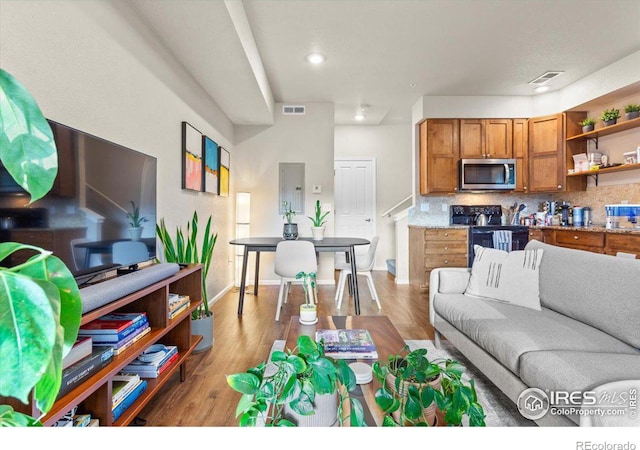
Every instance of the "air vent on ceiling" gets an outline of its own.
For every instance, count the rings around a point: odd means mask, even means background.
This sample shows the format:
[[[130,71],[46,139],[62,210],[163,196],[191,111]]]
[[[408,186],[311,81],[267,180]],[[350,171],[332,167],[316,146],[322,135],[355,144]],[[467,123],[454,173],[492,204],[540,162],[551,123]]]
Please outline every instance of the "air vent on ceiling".
[[[283,105],[283,115],[304,115],[305,113],[305,106],[301,105]]]
[[[564,73],[563,71],[547,71],[547,72],[540,76],[529,82],[529,84],[536,84],[538,85],[546,83],[552,79]]]

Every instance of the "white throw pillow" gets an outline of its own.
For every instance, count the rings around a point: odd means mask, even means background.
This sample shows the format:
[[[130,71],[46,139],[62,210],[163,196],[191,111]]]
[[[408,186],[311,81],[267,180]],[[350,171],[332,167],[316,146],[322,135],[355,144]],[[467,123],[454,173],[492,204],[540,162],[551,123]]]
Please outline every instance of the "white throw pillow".
[[[539,269],[543,253],[542,249],[527,250],[507,252],[502,250],[487,248],[476,245],[474,249],[475,255],[472,267],[470,279],[465,294],[476,297],[493,300],[541,311],[539,292]]]

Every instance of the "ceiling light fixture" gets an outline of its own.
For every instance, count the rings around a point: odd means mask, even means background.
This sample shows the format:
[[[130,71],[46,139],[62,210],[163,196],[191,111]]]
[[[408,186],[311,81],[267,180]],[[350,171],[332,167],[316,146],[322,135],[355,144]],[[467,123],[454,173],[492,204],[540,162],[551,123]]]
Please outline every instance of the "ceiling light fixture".
[[[315,65],[323,63],[325,61],[325,57],[322,55],[318,53],[311,53],[313,54],[309,54],[306,58],[308,62]]]
[[[358,121],[362,121],[367,118],[366,117],[365,112],[369,109],[369,105],[363,104],[364,105],[360,105],[358,112],[355,114],[354,119]]]
[[[545,85],[541,86],[539,86],[534,89],[536,91],[534,92],[540,93],[548,91],[550,88],[549,86]]]
[[[355,120],[359,121],[363,121],[366,117],[363,113],[357,113],[354,117]]]

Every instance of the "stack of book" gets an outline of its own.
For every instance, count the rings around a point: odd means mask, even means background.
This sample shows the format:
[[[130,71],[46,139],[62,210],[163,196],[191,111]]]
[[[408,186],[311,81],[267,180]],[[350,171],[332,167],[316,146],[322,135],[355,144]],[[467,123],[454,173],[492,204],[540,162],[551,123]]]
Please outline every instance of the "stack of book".
[[[169,293],[169,303],[168,318],[172,319],[182,312],[189,308],[190,302],[190,297],[187,295],[182,295],[173,293]]]
[[[375,345],[368,330],[364,329],[341,329],[337,330],[329,329],[321,329],[316,331],[316,341],[324,343],[325,356],[337,359],[378,359],[378,354]]]
[[[156,378],[168,368],[173,363],[178,359],[178,351],[177,346],[165,346],[161,344],[154,344],[146,351],[139,355],[137,359],[133,361],[122,369],[122,373],[132,374],[136,374],[143,378]]]
[[[113,421],[116,421],[140,396],[146,389],[147,385],[147,381],[140,378],[140,376],[129,374],[120,373],[112,378],[112,409]]]
[[[58,399],[65,395],[77,386],[104,367],[111,361],[114,355],[114,349],[108,346],[93,346],[90,355],[83,358],[68,367],[62,371],[62,382],[60,390],[58,394]]]
[[[101,317],[80,327],[78,334],[80,336],[91,336],[94,345],[107,346],[112,347],[114,351],[114,355],[119,355],[151,331],[145,312],[139,313],[112,313]]]
[[[91,336],[78,336],[73,346],[67,355],[63,359],[63,370],[67,368],[81,359],[91,354],[93,342]]]

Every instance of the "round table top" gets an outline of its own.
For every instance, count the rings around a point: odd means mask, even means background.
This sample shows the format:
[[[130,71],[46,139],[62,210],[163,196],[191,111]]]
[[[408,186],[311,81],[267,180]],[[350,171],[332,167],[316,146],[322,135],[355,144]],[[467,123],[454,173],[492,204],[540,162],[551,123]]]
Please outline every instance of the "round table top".
[[[369,240],[361,238],[347,237],[326,237],[321,240],[314,240],[311,238],[302,237],[297,240],[303,240],[312,242],[315,247],[343,247],[361,245],[366,245],[371,244]],[[233,245],[242,245],[256,247],[260,246],[267,247],[271,247],[275,246],[280,242],[285,240],[281,237],[251,237],[245,238],[231,240],[229,243]]]

